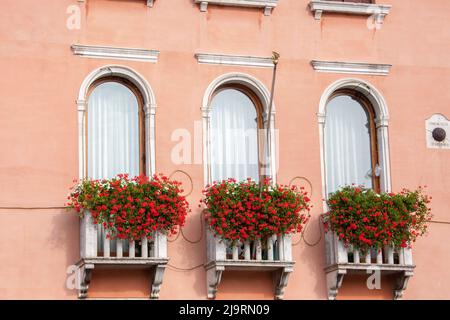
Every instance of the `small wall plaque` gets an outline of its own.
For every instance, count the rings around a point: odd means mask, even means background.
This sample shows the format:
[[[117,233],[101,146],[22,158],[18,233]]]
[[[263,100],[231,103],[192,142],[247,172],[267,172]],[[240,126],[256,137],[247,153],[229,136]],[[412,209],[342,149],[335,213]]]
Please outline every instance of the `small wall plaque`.
[[[450,122],[444,115],[440,114],[433,114],[430,118],[426,120],[426,139],[428,148],[439,149],[450,149]]]

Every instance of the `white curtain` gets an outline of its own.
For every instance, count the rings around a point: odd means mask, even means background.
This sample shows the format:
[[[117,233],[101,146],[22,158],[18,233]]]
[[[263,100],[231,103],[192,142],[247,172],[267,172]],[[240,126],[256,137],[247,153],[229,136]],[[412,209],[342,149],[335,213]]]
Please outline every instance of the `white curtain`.
[[[217,94],[212,101],[211,130],[211,161],[212,181],[218,181],[229,178],[234,178],[239,181],[249,178],[259,182],[258,133],[257,112],[255,106],[249,97],[240,91],[233,89],[225,89]]]
[[[106,82],[96,87],[90,96],[88,103],[88,176],[95,179],[110,178],[120,173],[127,173],[131,176],[135,176],[139,175],[139,127],[138,104],[137,98],[131,90],[122,84],[115,82]]]
[[[372,165],[371,160],[370,130],[368,121],[369,118],[365,110],[360,103],[348,96],[338,96],[330,101],[327,106],[325,129],[325,148],[326,170],[326,185],[328,194],[337,190],[342,186],[354,184],[372,188],[371,169]]]
[[[121,173],[128,173],[131,177],[139,175],[140,172],[139,167],[140,163],[139,158],[139,116],[138,111],[139,105],[135,95],[128,87],[116,82],[107,82],[97,86],[90,95],[88,103],[88,132],[87,136],[88,154],[87,160],[88,164],[88,177],[94,179],[111,178]],[[98,229],[98,250],[103,252],[103,239],[105,231],[102,225]],[[116,241],[112,240],[110,245],[112,253],[116,251]],[[128,242],[125,241],[123,251],[128,253]]]

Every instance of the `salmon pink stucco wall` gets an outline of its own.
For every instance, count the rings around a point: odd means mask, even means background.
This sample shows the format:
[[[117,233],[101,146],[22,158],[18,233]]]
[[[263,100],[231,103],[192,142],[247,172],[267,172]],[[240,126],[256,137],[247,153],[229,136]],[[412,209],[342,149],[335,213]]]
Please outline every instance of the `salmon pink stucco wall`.
[[[0,284],[0,299],[77,299],[77,292],[66,287],[68,268],[79,260],[79,220],[74,213],[62,209],[73,180],[78,177],[78,129],[76,100],[83,80],[94,70],[106,65],[123,65],[139,73],[150,85],[156,97],[156,171],[168,174],[178,170],[186,171],[193,180],[193,192],[188,198],[192,209],[181,237],[170,239],[168,251],[171,266],[165,272],[160,299],[206,299],[205,248],[201,211],[197,206],[204,183],[203,165],[199,163],[178,165],[172,162],[171,151],[177,143],[170,138],[175,129],[186,128],[193,134],[195,123],[202,120],[201,105],[206,89],[213,80],[226,73],[241,72],[253,76],[270,89],[272,70],[267,68],[198,64],[195,53],[210,53],[270,57],[273,49],[281,54],[275,93],[276,127],[279,131],[278,181],[285,184],[298,175],[310,181],[313,205],[312,218],[302,240],[298,234],[294,238],[293,257],[296,263],[285,293],[285,299],[327,299],[324,263],[323,230],[318,220],[322,212],[322,182],[317,114],[320,98],[330,84],[340,79],[351,77],[369,82],[382,94],[389,108],[389,143],[392,186],[394,191],[426,184],[433,201],[434,222],[429,229],[429,234],[417,242],[414,248],[415,273],[404,295],[405,299],[450,299],[450,243],[447,236],[450,231],[450,165],[450,150],[426,149],[425,120],[437,112],[450,117],[450,2],[446,0],[413,1],[409,0],[383,0],[376,3],[391,4],[392,8],[381,29],[369,29],[366,16],[324,15],[320,21],[315,20],[308,8],[309,0],[280,0],[270,16],[264,16],[261,9],[209,6],[205,13],[192,0],[156,0],[153,8],[147,8],[145,0],[20,0],[3,0],[0,15],[0,98]],[[144,270],[105,270],[95,269],[88,296],[94,298],[129,297],[149,297],[151,273]],[[272,277],[265,273],[225,272],[216,299],[273,299]],[[86,58],[73,55],[71,44],[97,45],[160,50],[158,63],[122,60]],[[311,60],[380,63],[392,64],[389,76],[352,75],[315,72],[310,64]],[[382,290],[368,291],[364,278],[346,277],[337,299],[392,299],[392,278],[382,278]],[[69,29],[66,23],[76,8],[80,11],[80,29]],[[188,181],[181,173],[174,177]]]

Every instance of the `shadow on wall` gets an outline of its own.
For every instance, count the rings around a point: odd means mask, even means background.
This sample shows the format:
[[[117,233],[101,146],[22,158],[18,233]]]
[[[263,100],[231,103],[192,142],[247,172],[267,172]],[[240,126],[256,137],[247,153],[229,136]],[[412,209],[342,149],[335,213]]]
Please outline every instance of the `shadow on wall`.
[[[64,271],[66,275],[65,280],[61,285],[67,296],[76,298],[77,294],[76,290],[68,288],[66,282],[69,275],[67,272],[70,267],[78,262],[80,258],[79,251],[79,218],[76,213],[62,209],[61,211],[55,214],[51,221],[51,231],[47,239],[48,246],[52,252],[57,251],[64,256],[64,270],[55,270],[56,272],[60,272]]]
[[[317,297],[321,297],[323,299],[327,299],[326,278],[323,268],[325,267],[325,256],[324,233],[323,224],[318,214],[312,216],[304,232],[303,236],[300,240],[300,236],[296,236],[293,242],[294,244],[298,243],[294,248],[294,259],[296,262],[296,267],[300,283],[299,284],[302,291],[307,290],[313,291],[307,295],[309,299],[317,299]],[[312,288],[307,288],[302,285],[302,280],[306,277],[306,273],[308,273],[308,278],[313,279],[315,281]],[[290,282],[288,288],[294,284]]]
[[[96,267],[93,272],[88,294],[90,298],[149,298],[153,271],[147,268],[138,267],[134,268],[127,267],[119,268],[104,268]]]
[[[390,276],[383,276],[381,279],[381,289],[375,289],[371,290],[367,287],[366,283],[367,279],[370,275],[346,275],[344,279],[342,286],[339,290],[337,298],[339,300],[393,300],[393,294],[394,278]]]
[[[169,239],[169,247],[168,252],[170,260],[168,269],[166,271],[163,284],[161,288],[161,299],[206,299],[207,295],[206,288],[206,273],[204,267],[206,259],[205,225],[204,218],[201,209],[192,209],[192,213],[188,215],[186,223],[182,233],[178,233],[176,236]],[[190,199],[191,207],[194,207],[195,200]]]
[[[274,300],[274,293],[273,276],[271,272],[231,271],[225,271],[222,276],[222,280],[217,291],[217,300],[235,300],[239,299],[262,300]]]

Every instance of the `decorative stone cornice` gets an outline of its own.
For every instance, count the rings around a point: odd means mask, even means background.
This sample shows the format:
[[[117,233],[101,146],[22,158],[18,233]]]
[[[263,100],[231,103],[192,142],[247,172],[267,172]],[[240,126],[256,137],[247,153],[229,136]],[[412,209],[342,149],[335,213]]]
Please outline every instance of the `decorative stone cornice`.
[[[144,106],[144,112],[146,117],[151,116],[157,115],[156,114],[156,112],[157,106],[153,104],[147,103]]]
[[[139,49],[131,48],[126,48],[103,46],[85,45],[75,44],[71,46],[71,48],[74,54],[84,57],[93,58],[113,59],[126,60],[131,60],[148,62],[157,63],[159,55],[160,52],[156,50]]]
[[[154,0],[147,0],[147,6],[149,7],[153,7],[154,3]],[[85,0],[78,0],[78,2],[84,3],[87,1]]]
[[[80,111],[86,111],[86,104],[87,106],[86,100],[78,100],[76,101],[77,105],[77,110]]]
[[[202,117],[207,119],[211,117],[212,108],[208,106],[209,107],[201,107],[202,115]]]
[[[338,73],[359,74],[385,76],[389,74],[392,65],[388,64],[359,63],[347,62],[321,61],[314,60],[310,62],[315,71],[321,72]]]
[[[319,124],[324,124],[326,119],[326,114],[324,113],[317,113],[318,120]]]
[[[376,127],[377,129],[380,128],[388,127],[389,123],[389,116],[382,116],[378,118],[377,118],[375,122],[376,122]]]
[[[392,6],[390,5],[360,3],[346,2],[334,1],[312,0],[309,4],[310,9],[314,14],[316,20],[320,20],[324,12],[336,13],[349,14],[375,16],[376,23],[383,23],[385,16],[389,13]]]
[[[199,64],[208,64],[229,65],[251,67],[257,67],[272,68],[274,65],[271,57],[267,57],[242,56],[236,55],[211,54],[201,53],[197,53],[195,56]]]
[[[255,8],[264,8],[264,15],[269,16],[271,13],[272,9],[276,7],[278,0],[195,0],[195,3],[200,3],[200,11],[206,12],[209,4],[215,5],[230,6],[252,7]]]

